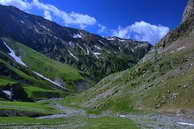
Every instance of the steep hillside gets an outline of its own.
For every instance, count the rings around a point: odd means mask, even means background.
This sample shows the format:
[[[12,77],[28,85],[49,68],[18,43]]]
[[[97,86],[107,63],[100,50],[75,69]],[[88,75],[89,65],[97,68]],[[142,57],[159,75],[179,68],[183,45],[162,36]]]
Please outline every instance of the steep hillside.
[[[83,79],[79,73],[79,71],[69,66],[50,59],[35,51],[19,43],[9,39],[3,38],[0,42],[0,80],[0,97],[9,100],[15,100],[30,101],[45,98],[62,97],[74,91],[80,87],[76,87],[78,83],[83,81]]]
[[[64,86],[64,87],[68,87],[70,85],[75,86],[76,84],[77,83],[82,82],[83,78],[80,74],[78,70],[70,66],[53,60],[41,54],[30,48],[26,47],[26,46],[12,40],[6,39],[8,38],[3,38],[6,43],[12,48],[13,48],[15,52],[18,56],[22,58],[22,59],[28,67],[29,68],[33,71],[35,71],[42,74],[47,77]],[[76,90],[76,87],[75,88]]]
[[[53,84],[48,82],[49,81],[44,80],[38,76],[28,69],[25,68],[19,65],[14,62],[8,57],[1,52],[0,67],[1,71],[0,76],[1,83],[0,81],[0,98],[4,100],[8,100],[13,101],[11,100],[22,101],[31,101],[40,99],[45,98],[58,97],[63,96],[68,93],[67,92],[63,92],[59,90],[57,90]]]
[[[137,63],[150,49],[151,45],[145,42],[140,42],[124,39],[114,37],[106,38],[86,32],[86,31],[63,27],[55,23],[48,21],[41,17],[32,15],[25,13],[14,7],[0,5],[0,17],[4,17],[0,22],[0,37],[7,37],[16,41],[18,41],[35,50],[51,58],[64,63],[69,64],[79,69],[86,78],[97,81],[111,73],[116,72],[127,69]]]
[[[122,72],[113,74],[105,78],[93,88],[84,93],[77,98],[74,98],[74,101],[78,102],[83,107],[85,107],[100,110],[105,110],[107,109],[119,112],[129,112],[135,110],[154,110],[158,111],[180,113],[193,112],[194,104],[193,98],[194,86],[194,43],[194,17],[190,17],[173,31],[172,31],[157,44],[142,60],[139,64],[130,69],[126,70]]]

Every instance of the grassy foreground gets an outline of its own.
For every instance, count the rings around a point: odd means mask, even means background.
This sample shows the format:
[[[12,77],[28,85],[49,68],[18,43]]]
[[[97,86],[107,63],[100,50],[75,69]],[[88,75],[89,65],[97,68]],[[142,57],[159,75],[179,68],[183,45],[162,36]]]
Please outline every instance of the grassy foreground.
[[[17,112],[21,112],[19,111],[26,112],[31,112],[35,113],[48,114],[55,114],[60,113],[59,111],[54,109],[48,104],[44,104],[32,102],[14,102],[4,101],[0,101],[0,113],[4,110],[9,111],[13,110]]]
[[[36,119],[25,117],[11,117],[3,118],[5,117],[0,117],[0,127],[8,128],[12,128],[18,126],[28,127],[33,126],[40,127],[44,126],[45,127],[50,127],[52,126],[54,128],[60,127],[61,129],[64,128],[72,129],[77,126],[78,128],[75,129],[138,129],[138,128],[133,121],[127,119],[119,118],[106,117],[98,118],[85,118],[77,117],[56,119]]]

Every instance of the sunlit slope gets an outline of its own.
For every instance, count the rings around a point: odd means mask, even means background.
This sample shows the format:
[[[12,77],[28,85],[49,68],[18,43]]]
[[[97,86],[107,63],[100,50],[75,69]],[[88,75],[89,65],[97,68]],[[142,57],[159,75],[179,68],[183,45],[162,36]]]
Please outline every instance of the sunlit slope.
[[[194,19],[189,19],[167,35],[156,47],[151,50],[139,64],[132,68],[122,72],[110,75],[104,79],[93,88],[84,93],[74,101],[81,102],[81,106],[90,108],[94,109],[103,110],[110,109],[116,111],[122,111],[126,112],[138,109],[147,110],[151,110],[170,111],[175,112],[179,111],[183,109],[187,111],[193,110],[194,104],[193,97],[194,99],[194,55],[194,28],[193,30]],[[78,98],[82,98],[81,100]]]
[[[4,39],[15,51],[29,67],[31,69],[35,71],[39,72],[52,79],[56,79],[58,78],[63,80],[64,81],[71,81],[82,80],[82,78],[78,70],[70,66],[53,60],[47,57],[24,45],[9,39],[4,38]]]
[[[50,59],[35,51],[21,44],[5,38],[3,38],[3,41],[6,42],[7,46],[15,52],[18,58],[20,58],[26,65],[19,64],[9,53],[10,53],[8,49],[5,45],[1,43],[0,60],[0,67],[1,71],[0,76],[0,95],[2,99],[8,99],[9,97],[11,87],[15,87],[13,88],[22,90],[22,96],[19,95],[18,99],[24,101],[28,101],[47,98],[59,97],[63,97],[73,90],[76,89],[76,85],[73,84],[82,80],[81,74],[80,76],[79,71],[69,66]],[[36,74],[35,73],[36,71],[45,77],[60,85],[60,87]]]

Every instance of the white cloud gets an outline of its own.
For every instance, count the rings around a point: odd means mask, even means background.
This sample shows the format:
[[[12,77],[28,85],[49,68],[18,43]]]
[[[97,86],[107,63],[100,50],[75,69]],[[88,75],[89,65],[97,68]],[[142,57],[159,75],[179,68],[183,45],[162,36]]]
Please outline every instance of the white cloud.
[[[119,28],[118,29],[113,31],[113,36],[117,36],[123,38],[128,38],[140,41],[147,41],[154,44],[155,43],[159,42],[161,38],[162,38],[168,33],[170,29],[167,27],[160,25],[153,25],[149,23],[142,21],[138,22],[135,22],[135,23],[124,28],[123,28],[119,26]]]
[[[96,23],[96,19],[92,17],[85,14],[76,13],[74,12],[68,13],[59,9],[58,8],[54,6],[49,4],[45,4],[41,2],[38,0],[33,0],[31,4],[32,7],[35,8],[39,9],[40,10],[47,11],[47,15],[49,12],[50,16],[51,14],[57,17],[62,19],[64,23],[64,24],[69,25],[80,25],[81,28],[83,28],[89,25],[94,25]]]
[[[30,3],[26,1],[22,0],[0,0],[0,4],[4,5],[8,5],[6,6],[10,5],[14,6],[22,10],[25,10],[30,8]]]
[[[46,3],[41,2],[38,0],[33,0],[30,2],[29,2],[25,0],[0,0],[0,4],[5,5],[10,5],[15,6],[23,10],[36,9],[43,11],[44,15],[44,17],[50,20],[52,20],[52,16],[58,17],[58,18],[62,19],[65,25],[78,25],[82,28],[86,28],[85,27],[90,25],[94,25],[96,24],[96,20],[95,18],[90,16],[86,14],[82,14],[74,12],[72,12],[68,13],[64,11],[59,9],[53,5],[49,4],[44,4]]]
[[[108,28],[107,27],[101,24],[98,24],[98,29],[99,27],[98,32],[99,33],[106,32],[104,31]]]
[[[93,25],[97,25],[98,29],[98,33],[102,33],[105,32],[110,33],[110,30],[107,29],[107,27],[101,24],[96,24],[96,19],[86,14],[82,14],[74,12],[66,12],[62,10],[59,9],[53,5],[44,3],[39,0],[31,0],[31,3],[26,0],[0,0],[0,4],[5,5],[10,5],[15,6],[20,9],[25,11],[29,11],[30,9],[34,9],[42,11],[45,18],[49,20],[53,20],[53,17],[61,19],[65,25],[76,25],[80,26],[80,28],[84,29],[85,27]],[[169,30],[169,28],[161,25],[153,25],[149,23],[142,21],[138,22],[136,22],[133,24],[123,28],[119,26],[118,29],[113,31],[113,36],[117,36],[123,38],[128,38],[137,40],[142,41],[147,41],[151,43],[155,43],[159,41]]]
[[[52,17],[50,12],[48,11],[44,11],[44,18],[48,20],[52,21]]]

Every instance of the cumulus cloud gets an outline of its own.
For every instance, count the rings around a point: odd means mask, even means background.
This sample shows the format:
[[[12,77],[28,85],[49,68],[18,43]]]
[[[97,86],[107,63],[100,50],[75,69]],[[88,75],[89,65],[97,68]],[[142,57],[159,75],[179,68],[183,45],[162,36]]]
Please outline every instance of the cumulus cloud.
[[[104,31],[108,28],[107,27],[101,24],[98,24],[98,29],[99,27],[98,32],[99,33],[106,32]]]
[[[44,18],[48,20],[52,21],[52,17],[50,12],[48,11],[44,11]]]
[[[30,2],[26,0],[0,0],[0,4],[5,5],[10,5],[15,6],[20,9],[25,11],[29,11],[30,9],[34,9],[42,11],[44,18],[48,19],[49,20],[53,20],[53,17],[61,19],[65,25],[77,25],[81,28],[83,29],[88,26],[95,25],[98,27],[98,33],[103,33],[108,32],[106,33],[111,33],[109,29],[105,26],[101,24],[96,24],[97,22],[95,18],[88,15],[75,12],[66,12],[57,8],[56,6],[49,4],[44,3],[39,0],[31,0]],[[128,38],[137,40],[142,41],[147,41],[151,43],[155,43],[159,41],[162,37],[164,37],[169,30],[169,28],[161,25],[153,25],[144,21],[140,21],[126,27],[120,27],[119,25],[118,29],[112,31],[113,35],[113,36],[117,36],[123,38]]]
[[[62,19],[65,25],[78,25],[82,28],[86,28],[85,27],[90,25],[94,25],[96,24],[96,20],[95,18],[90,16],[86,14],[82,14],[74,12],[69,12],[69,13],[59,9],[53,5],[49,4],[44,4],[46,3],[41,2],[38,0],[33,0],[30,2],[29,2],[25,0],[0,0],[0,4],[5,5],[10,5],[15,6],[23,10],[36,9],[43,11],[44,15],[45,18],[51,20],[52,20],[52,15],[61,19]]]
[[[30,3],[26,1],[22,0],[0,0],[0,4],[4,5],[8,5],[6,6],[10,5],[14,6],[22,10],[25,10],[30,8]]]
[[[160,25],[153,25],[144,21],[139,21],[141,22],[136,22],[133,24],[123,28],[119,26],[117,30],[113,30],[113,36],[115,36],[123,38],[128,38],[140,41],[147,41],[153,44],[159,42],[161,38],[162,38],[168,33],[170,29],[168,27]]]

